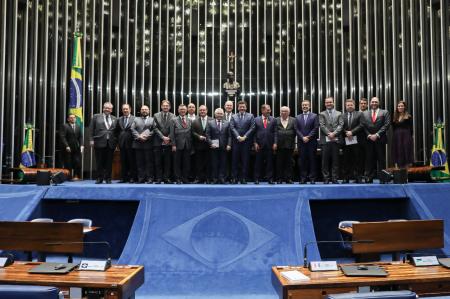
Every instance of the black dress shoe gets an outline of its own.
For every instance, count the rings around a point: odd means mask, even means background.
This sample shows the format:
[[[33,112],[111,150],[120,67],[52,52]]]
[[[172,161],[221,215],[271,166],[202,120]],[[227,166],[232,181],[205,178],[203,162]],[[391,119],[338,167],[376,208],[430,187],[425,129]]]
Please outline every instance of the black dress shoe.
[[[178,179],[176,180],[176,184],[182,184],[182,181]]]
[[[145,182],[145,180],[141,178],[141,179],[138,180],[139,185],[140,184],[144,184]]]
[[[342,182],[342,184],[348,184],[350,181],[348,179],[344,179]]]
[[[278,180],[277,183],[278,184],[282,184],[282,180]]]
[[[366,182],[368,184],[372,184],[373,183],[373,179],[368,179],[367,177]]]
[[[236,184],[236,180],[234,179],[230,179],[230,184]]]
[[[301,179],[299,183],[302,184],[306,184],[306,180],[305,179]]]
[[[118,183],[126,183],[129,181],[125,179],[122,179],[121,181],[120,179]]]
[[[111,184],[111,179],[107,179],[105,180],[106,184]]]
[[[132,184],[136,182],[135,181],[134,179],[130,179],[129,182],[130,183]]]
[[[163,183],[167,184],[171,184],[173,182],[169,179],[167,179],[163,181],[165,182]]]
[[[96,179],[95,184],[100,184],[104,181],[102,179]]]
[[[161,182],[161,179],[157,179],[155,182],[155,184],[161,184],[162,180]]]
[[[219,183],[217,179],[213,179],[211,182],[211,184],[218,184]]]
[[[184,184],[189,184],[190,183],[188,179],[183,179],[182,182]]]
[[[255,184],[259,184],[259,180],[255,180],[254,183]]]
[[[150,178],[147,180],[147,184],[153,184],[153,180],[154,179]]]
[[[310,184],[315,184],[315,180],[313,179],[311,179],[310,182]]]
[[[327,179],[326,179],[322,182],[325,184],[329,184],[329,180]]]
[[[293,181],[290,179],[286,181],[286,184],[293,184]]]
[[[362,183],[362,179],[361,178],[357,178],[359,179],[356,179],[355,183],[357,184],[361,184]]]
[[[247,184],[246,180],[245,179],[241,179],[240,183],[243,184]]]
[[[274,181],[273,180],[269,180],[268,183],[269,184],[274,184]]]
[[[197,179],[196,179],[191,183],[195,184],[199,184],[201,182]]]
[[[339,184],[339,181],[337,180],[332,180],[332,182],[331,180],[332,184]]]

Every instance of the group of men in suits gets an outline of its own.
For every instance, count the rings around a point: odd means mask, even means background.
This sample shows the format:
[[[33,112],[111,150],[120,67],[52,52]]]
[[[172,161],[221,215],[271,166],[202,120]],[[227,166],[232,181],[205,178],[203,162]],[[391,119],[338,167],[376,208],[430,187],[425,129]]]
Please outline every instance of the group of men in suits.
[[[276,118],[271,115],[271,108],[268,104],[261,105],[261,115],[255,118],[252,114],[247,112],[247,104],[244,100],[237,103],[237,113],[233,113],[234,103],[228,100],[223,107],[214,110],[214,118],[209,117],[206,105],[200,105],[196,116],[194,103],[178,105],[178,116],[170,112],[171,104],[166,100],[161,101],[161,111],[151,116],[149,106],[141,106],[139,117],[131,115],[131,107],[127,104],[122,104],[122,115],[119,119],[111,115],[113,105],[107,101],[103,106],[103,113],[94,115],[90,123],[90,144],[94,147],[97,170],[97,183],[110,183],[112,159],[116,146],[120,147],[121,165],[121,182],[156,183],[171,183],[173,178],[178,183],[247,183],[251,150],[255,151],[254,170],[254,181],[257,185],[262,180],[272,183],[293,183],[293,153],[298,150],[298,163],[300,171],[300,183],[315,183],[318,177],[317,150],[320,144],[322,151],[321,166],[324,183],[337,183],[339,176],[339,151],[343,149],[343,183],[351,180],[373,182],[377,168],[380,172],[386,164],[385,152],[386,134],[390,124],[389,112],[379,108],[379,100],[375,97],[370,100],[370,110],[366,99],[361,99],[359,103],[360,110],[356,111],[356,102],[352,99],[345,100],[345,112],[336,111],[334,99],[329,97],[324,100],[325,110],[318,115],[311,111],[310,100],[301,101],[302,112],[295,117],[290,116],[290,109],[286,106],[280,107],[280,116]],[[82,140],[74,125],[74,116],[69,116],[68,123],[64,125],[61,137],[68,153],[78,152],[72,157],[75,173],[80,174],[77,160],[81,162]]]

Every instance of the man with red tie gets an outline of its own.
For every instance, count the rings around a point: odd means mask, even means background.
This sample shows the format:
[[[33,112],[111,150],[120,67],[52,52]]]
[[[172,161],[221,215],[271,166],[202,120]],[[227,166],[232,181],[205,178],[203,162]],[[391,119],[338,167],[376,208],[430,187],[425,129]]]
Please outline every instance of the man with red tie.
[[[254,170],[254,180],[255,184],[259,184],[259,181],[262,177],[262,169],[264,165],[266,179],[269,184],[273,184],[273,152],[275,147],[276,125],[275,119],[270,115],[271,111],[271,107],[264,103],[261,107],[261,116],[255,118],[255,128],[254,147],[256,155]]]
[[[378,169],[378,177],[381,172],[386,166],[386,156],[387,132],[390,126],[390,115],[388,111],[379,108],[379,100],[377,97],[373,97],[370,102],[370,109],[364,112],[362,123],[367,140],[366,151],[365,175],[367,183],[372,183]]]

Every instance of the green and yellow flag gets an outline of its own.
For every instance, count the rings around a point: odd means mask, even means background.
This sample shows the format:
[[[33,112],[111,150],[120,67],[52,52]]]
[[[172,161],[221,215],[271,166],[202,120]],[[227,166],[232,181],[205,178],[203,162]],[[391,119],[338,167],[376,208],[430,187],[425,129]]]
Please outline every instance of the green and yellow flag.
[[[450,181],[450,174],[448,166],[447,157],[446,152],[444,146],[443,137],[444,123],[438,123],[433,125],[434,131],[434,141],[431,156],[431,166],[436,167],[440,167],[445,166],[445,170],[432,170],[431,175],[432,179],[442,181]]]
[[[34,155],[33,133],[33,128],[31,124],[25,124],[25,132],[23,146],[22,145],[21,159],[20,168],[31,167],[36,165],[35,154]]]
[[[74,114],[76,117],[76,123],[83,129],[83,113],[82,109],[83,105],[83,99],[82,68],[82,54],[81,43],[82,33],[74,33],[74,44],[72,64],[71,70],[70,89],[69,114]]]

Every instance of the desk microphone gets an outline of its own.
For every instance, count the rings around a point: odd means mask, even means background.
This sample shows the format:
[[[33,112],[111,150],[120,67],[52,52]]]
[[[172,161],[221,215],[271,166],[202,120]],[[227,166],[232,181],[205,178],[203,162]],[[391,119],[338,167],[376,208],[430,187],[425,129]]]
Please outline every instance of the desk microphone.
[[[102,245],[106,246],[107,250],[107,259],[106,264],[108,268],[110,267],[112,263],[111,256],[110,251],[111,253],[111,246],[109,242],[105,241],[93,241],[89,242],[55,242],[47,243],[44,245],[51,246],[65,245],[74,244],[93,244]]]
[[[372,240],[347,240],[349,241],[341,240],[324,240],[320,241],[313,241],[307,242],[304,246],[304,252],[303,250],[304,256],[304,266],[305,268],[308,267],[307,250],[308,245],[315,244],[337,243],[344,243],[351,244],[356,243],[363,244],[374,243],[374,241]]]

